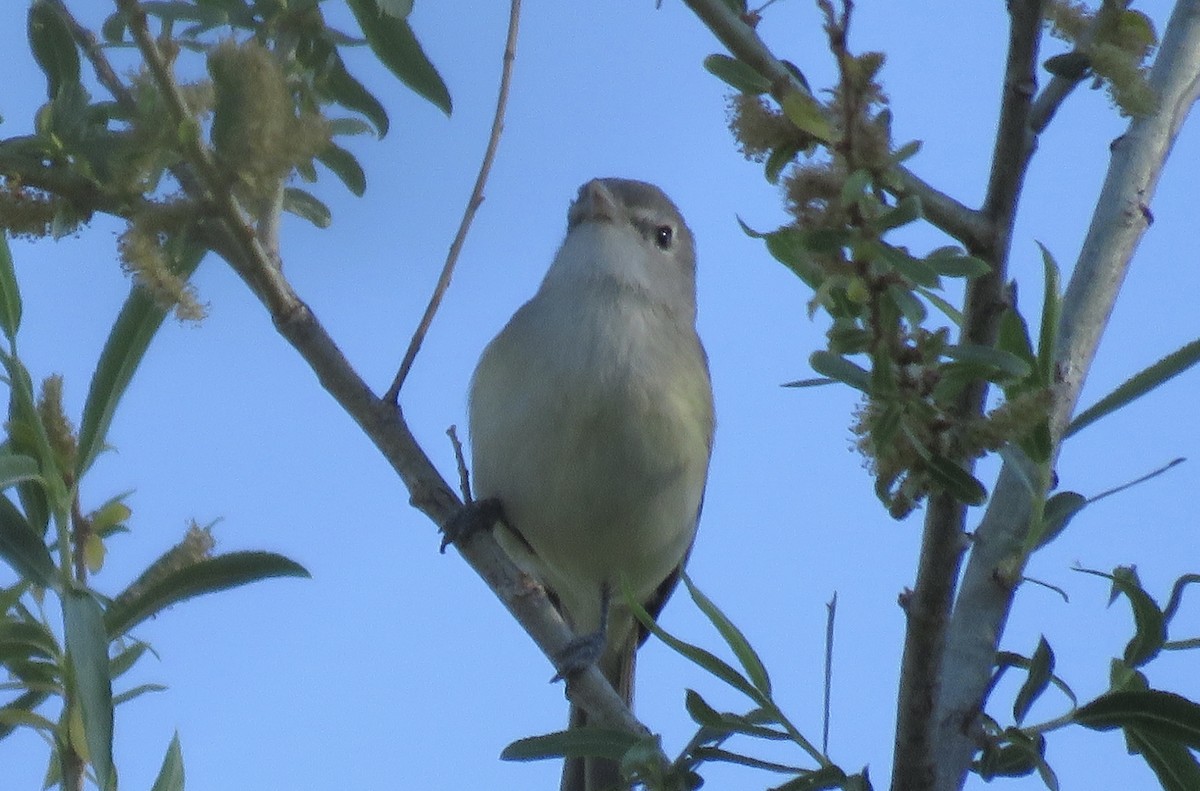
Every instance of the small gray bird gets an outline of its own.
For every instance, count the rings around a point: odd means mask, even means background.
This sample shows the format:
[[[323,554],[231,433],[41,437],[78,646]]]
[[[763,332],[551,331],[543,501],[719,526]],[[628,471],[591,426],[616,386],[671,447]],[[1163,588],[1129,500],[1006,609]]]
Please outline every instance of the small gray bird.
[[[477,498],[498,500],[507,524],[496,537],[517,563],[544,584],[577,634],[603,638],[599,667],[617,691],[631,703],[635,650],[645,636],[623,602],[621,587],[627,584],[653,615],[658,612],[673,589],[692,544],[703,498],[714,432],[713,399],[706,355],[697,334],[694,238],[675,205],[656,187],[645,182],[608,178],[587,182],[568,211],[567,235],[535,296],[520,308],[484,352],[475,371],[470,392],[470,427]],[[612,761],[574,759],[565,763],[563,791],[598,791],[620,787],[618,768]],[[586,724],[585,712],[572,707],[570,725]]]

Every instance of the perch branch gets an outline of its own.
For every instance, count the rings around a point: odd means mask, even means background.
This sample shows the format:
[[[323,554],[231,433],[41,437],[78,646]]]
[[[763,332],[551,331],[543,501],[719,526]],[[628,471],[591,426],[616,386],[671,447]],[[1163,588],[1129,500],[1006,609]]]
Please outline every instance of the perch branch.
[[[224,258],[262,302],[278,331],[311,367],[321,385],[356,422],[390,464],[410,493],[412,505],[443,529],[463,505],[414,438],[398,406],[376,396],[356,372],[308,306],[298,296],[245,221],[233,197],[226,192],[211,196],[219,219],[203,224],[200,230],[209,246]],[[558,656],[574,636],[543,590],[515,566],[488,531],[480,532],[455,546],[548,658]],[[572,678],[567,696],[604,725],[640,734],[648,732],[595,666]],[[125,10],[141,54],[164,95],[176,97],[170,103],[173,114],[187,112],[171,73],[145,26],[145,14],[137,0],[118,0],[118,6]],[[213,159],[198,136],[187,152],[191,165],[207,175]]]

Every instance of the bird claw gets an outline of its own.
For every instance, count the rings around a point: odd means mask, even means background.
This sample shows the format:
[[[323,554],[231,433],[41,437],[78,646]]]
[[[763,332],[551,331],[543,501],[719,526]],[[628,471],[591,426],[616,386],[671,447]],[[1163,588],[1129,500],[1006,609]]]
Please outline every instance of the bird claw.
[[[602,629],[585,635],[575,637],[555,656],[556,674],[551,678],[551,683],[563,680],[567,680],[597,663],[604,650],[606,635]]]
[[[467,502],[443,527],[443,538],[438,551],[443,555],[450,544],[457,544],[484,530],[489,530],[499,520],[503,518],[503,507],[497,498],[489,498],[484,500]]]

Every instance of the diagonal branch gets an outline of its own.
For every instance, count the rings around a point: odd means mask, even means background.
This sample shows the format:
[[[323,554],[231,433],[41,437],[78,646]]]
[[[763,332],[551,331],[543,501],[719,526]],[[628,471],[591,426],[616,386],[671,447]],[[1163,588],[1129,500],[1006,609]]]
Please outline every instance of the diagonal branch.
[[[780,104],[788,96],[795,93],[809,94],[807,90],[797,79],[791,70],[771,52],[752,27],[731,10],[728,3],[723,0],[684,0],[687,5],[737,59],[747,64],[768,80],[771,85],[771,94]],[[970,248],[976,247],[978,241],[990,236],[988,224],[982,215],[933,187],[906,168],[899,167],[901,185],[900,196],[912,195],[920,199],[924,216],[933,225]]]
[[[203,175],[193,188],[202,192],[192,199],[212,202],[217,218],[203,222],[198,229],[204,241],[228,262],[264,305],[277,329],[309,365],[323,387],[370,438],[410,492],[412,504],[443,529],[461,510],[462,504],[415,439],[397,405],[375,395],[350,364],[308,306],[298,296],[244,218],[231,193],[211,189],[219,183],[211,153],[196,135],[185,153],[190,165]],[[486,530],[456,545],[461,555],[480,576],[548,658],[559,656],[574,636],[541,587],[520,571]],[[648,732],[595,666],[571,678],[567,696],[604,725],[640,734]],[[169,67],[146,28],[146,15],[137,0],[117,0],[119,7],[126,11],[136,44],[169,104],[175,124],[193,123]]]
[[[1200,95],[1200,0],[1178,0],[1167,26],[1149,80],[1161,103],[1152,115],[1132,120],[1127,132],[1115,142],[1108,174],[1064,299],[1057,355],[1062,379],[1052,416],[1054,435],[1059,437],[1073,410],[1138,242],[1150,223],[1146,211],[1167,156],[1186,116]],[[1001,583],[997,571],[1019,553],[1030,513],[1029,495],[1020,473],[1006,463],[973,543],[973,548],[947,637],[946,674],[937,705],[936,761],[939,767],[937,791],[958,791],[977,747],[973,738],[991,674],[992,664],[1016,590]]]
[[[420,322],[413,336],[394,380],[384,395],[384,400],[396,404],[401,389],[451,280],[452,274],[473,219],[484,198],[483,192],[496,152],[502,132],[515,54],[520,12],[520,0],[512,0],[496,108],[489,138],[484,156],[472,192],[435,288]]]

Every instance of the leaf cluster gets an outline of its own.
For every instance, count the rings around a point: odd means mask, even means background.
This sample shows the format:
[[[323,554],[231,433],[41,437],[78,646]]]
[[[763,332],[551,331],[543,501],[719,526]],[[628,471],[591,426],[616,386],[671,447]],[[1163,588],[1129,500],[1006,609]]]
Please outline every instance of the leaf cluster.
[[[151,648],[130,633],[141,622],[186,599],[275,576],[307,576],[305,569],[285,557],[265,552],[236,552],[214,556],[210,530],[193,525],[185,537],[112,599],[93,588],[88,578],[101,571],[111,542],[129,531],[132,512],[121,493],[88,512],[84,508],[84,481],[102,449],[113,414],[167,310],[135,286],[106,341],[91,384],[78,432],[63,409],[61,376],[46,377],[35,400],[31,377],[16,351],[23,306],[6,240],[0,235],[0,328],[7,341],[7,351],[0,353],[9,389],[7,435],[0,447],[0,559],[16,573],[17,582],[0,590],[0,665],[7,676],[0,684],[0,740],[23,726],[42,733],[51,749],[44,784],[76,788],[86,767],[102,790],[117,787],[112,755],[115,707],[164,686],[146,683],[114,692],[114,686]],[[155,789],[182,789],[182,758],[177,738],[171,742]],[[61,603],[62,634],[57,634],[46,606],[49,592]],[[194,249],[180,266],[185,278],[201,259]]]

